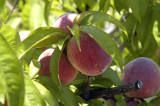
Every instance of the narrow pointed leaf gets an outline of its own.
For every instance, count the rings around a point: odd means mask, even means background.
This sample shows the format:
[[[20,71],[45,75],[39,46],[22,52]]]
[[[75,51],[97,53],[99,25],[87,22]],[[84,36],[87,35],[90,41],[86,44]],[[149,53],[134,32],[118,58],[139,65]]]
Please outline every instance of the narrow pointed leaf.
[[[21,106],[23,105],[24,93],[24,79],[22,71],[22,66],[15,53],[9,45],[7,41],[5,39],[1,33],[0,36],[0,67],[0,71],[1,81],[4,81],[3,87],[5,88],[5,92],[7,100],[8,106]]]
[[[43,46],[51,44],[56,43],[60,40],[64,39],[66,36],[68,34],[60,29],[51,27],[41,27],[43,28],[39,28],[32,32],[31,35],[18,45],[16,51],[18,58],[20,58],[32,48],[35,47]]]
[[[45,0],[45,9],[44,13],[45,19],[46,24],[49,25],[48,20],[51,7],[53,0]]]
[[[128,35],[126,30],[124,26],[117,20],[113,17],[107,14],[99,12],[89,12],[85,14],[90,14],[88,15],[82,19],[81,18],[82,22],[81,20],[80,25],[93,24],[97,22],[106,22],[106,21],[110,22],[114,24],[118,27],[122,29],[122,31],[126,34],[126,38],[128,38]]]
[[[29,79],[28,76],[25,76],[25,106],[46,106],[46,104],[41,94],[40,93],[40,92],[37,87],[36,87],[32,81],[32,80]]]
[[[49,88],[49,90],[54,96],[56,98],[66,106],[77,106],[78,105],[75,99],[76,99],[74,94],[73,93],[67,86],[62,84],[62,89],[58,89],[60,88],[53,82],[51,78],[44,76],[40,76],[41,83],[42,82],[45,86],[45,88],[46,86],[48,90]]]
[[[42,85],[39,83],[35,81],[33,81],[36,86],[39,90],[43,98],[48,104],[50,106],[59,106],[58,101],[53,95],[51,95],[50,91]]]
[[[62,88],[61,85],[58,74],[59,68],[59,63],[60,57],[62,53],[64,48],[66,45],[66,43],[65,43],[67,39],[68,38],[70,37],[65,37],[67,38],[63,40],[65,41],[62,42],[64,42],[62,46],[62,48],[60,51],[59,47],[55,48],[55,49],[51,57],[50,63],[50,67],[51,77],[53,81],[56,85],[58,87],[61,89]]]
[[[102,77],[105,77],[110,79],[114,84],[118,86],[122,85],[121,81],[118,76],[117,74],[113,69],[109,68],[102,74]]]

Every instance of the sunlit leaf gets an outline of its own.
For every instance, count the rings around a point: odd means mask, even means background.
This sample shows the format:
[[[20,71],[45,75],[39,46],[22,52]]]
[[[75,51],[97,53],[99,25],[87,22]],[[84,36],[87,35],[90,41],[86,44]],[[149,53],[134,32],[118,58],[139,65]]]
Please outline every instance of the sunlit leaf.
[[[39,83],[35,81],[33,81],[33,82],[39,90],[43,98],[48,104],[50,106],[59,106],[58,101],[52,94],[51,96],[51,92],[49,90]]]
[[[40,0],[31,0],[30,5],[30,10],[29,21],[29,25],[31,30],[35,30],[37,28],[42,27],[42,23],[44,20],[44,2],[42,0],[38,1]]]
[[[89,12],[85,12],[79,15],[77,15],[77,17],[75,19],[73,24],[78,23],[80,24],[78,25],[86,25],[87,24],[88,25],[93,24],[97,22],[106,22],[107,21],[114,24],[120,28],[121,28],[124,33],[126,34],[126,38],[128,39],[128,35],[126,30],[124,26],[117,20],[113,17],[105,13],[98,12],[94,12],[93,11]]]
[[[29,79],[28,76],[25,76],[25,106],[46,106],[46,104],[41,94],[40,93],[40,92],[37,87],[36,87],[32,81],[32,80]]]
[[[64,39],[67,34],[67,33],[61,30],[61,29],[50,27],[41,27],[43,28],[39,28],[32,32],[29,37],[22,42],[17,46],[16,52],[18,57],[20,58],[32,48],[35,47],[39,47],[39,45],[43,46],[56,43],[60,40]]]
[[[17,31],[8,25],[3,24],[0,30],[0,31],[3,35],[3,36],[7,41],[12,48],[16,48],[16,47],[20,42],[20,37]]]
[[[3,87],[4,87],[7,100],[8,105],[11,106],[21,106],[23,105],[24,93],[24,80],[22,70],[22,66],[15,53],[9,45],[7,41],[5,39],[1,33],[0,35],[0,66],[0,75],[4,84]]]
[[[3,18],[4,14],[3,14],[6,2],[6,0],[0,0],[0,29],[3,21]]]
[[[49,25],[48,20],[51,7],[53,0],[45,0],[45,9],[44,13],[45,19],[46,24]]]

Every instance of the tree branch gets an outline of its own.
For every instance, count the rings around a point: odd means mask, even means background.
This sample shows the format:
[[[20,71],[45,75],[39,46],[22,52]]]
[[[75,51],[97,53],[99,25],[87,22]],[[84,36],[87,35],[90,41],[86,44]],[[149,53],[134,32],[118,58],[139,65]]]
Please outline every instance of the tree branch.
[[[141,89],[142,89],[143,85],[142,81],[137,81],[134,83],[130,83],[120,86],[112,88],[102,88],[94,90],[90,90],[89,92],[89,96],[87,99],[84,95],[86,94],[81,94],[81,97],[85,100],[87,101],[91,99],[95,99],[100,98],[109,99],[114,97],[114,95],[118,95],[126,93],[131,91],[135,91]]]
[[[12,9],[6,21],[5,20],[5,25],[11,16],[15,8],[18,4],[19,0],[17,0],[15,3],[15,4]]]

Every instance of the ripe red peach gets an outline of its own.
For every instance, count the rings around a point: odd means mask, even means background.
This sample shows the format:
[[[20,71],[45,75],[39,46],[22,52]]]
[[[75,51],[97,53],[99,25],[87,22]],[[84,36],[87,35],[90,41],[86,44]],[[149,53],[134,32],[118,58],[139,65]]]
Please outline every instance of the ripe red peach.
[[[94,76],[102,74],[108,67],[111,64],[112,60],[111,56],[108,55],[100,46],[97,42],[86,33],[82,32],[80,32],[80,44],[81,52],[79,49],[75,39],[72,37],[69,41],[67,47],[67,54],[68,58],[71,63],[77,70],[86,75]]]
[[[129,97],[134,97],[143,99],[146,98],[153,96],[154,96],[159,92],[160,88],[160,70],[158,66],[155,62],[148,58],[144,57],[139,57],[141,58],[138,58],[134,60],[133,60],[127,64],[124,68],[124,75],[122,79],[123,84],[132,83],[138,81],[136,80],[141,80],[143,83],[143,87],[142,89],[137,91],[132,91],[125,94]]]
[[[74,13],[68,13],[64,14],[58,17],[54,22],[52,26],[56,28],[59,28],[65,31],[69,34],[71,34],[67,27],[68,25],[71,29],[72,28],[72,24],[74,19],[78,14]]]
[[[59,67],[59,77],[61,82],[65,84],[68,84],[70,82],[76,77],[77,71],[70,63],[68,59],[66,54],[62,53],[61,58],[60,56]],[[50,70],[50,61],[52,54],[54,51],[54,49],[48,49],[44,51],[40,56],[38,60],[39,62],[40,60],[41,66],[38,74],[41,76],[49,76],[51,75]]]

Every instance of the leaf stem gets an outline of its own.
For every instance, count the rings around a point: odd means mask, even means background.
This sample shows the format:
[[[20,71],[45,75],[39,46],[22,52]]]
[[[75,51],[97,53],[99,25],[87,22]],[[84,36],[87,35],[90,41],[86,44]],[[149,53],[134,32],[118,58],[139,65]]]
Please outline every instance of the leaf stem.
[[[14,5],[6,21],[5,20],[5,25],[10,18],[16,6],[18,5],[19,1],[20,0],[17,0]]]
[[[84,96],[85,99],[87,100],[90,96],[90,87],[93,77],[92,76],[88,76],[88,80],[86,90]]]

